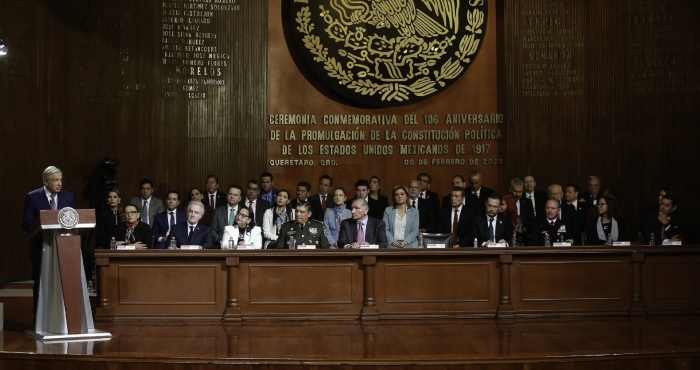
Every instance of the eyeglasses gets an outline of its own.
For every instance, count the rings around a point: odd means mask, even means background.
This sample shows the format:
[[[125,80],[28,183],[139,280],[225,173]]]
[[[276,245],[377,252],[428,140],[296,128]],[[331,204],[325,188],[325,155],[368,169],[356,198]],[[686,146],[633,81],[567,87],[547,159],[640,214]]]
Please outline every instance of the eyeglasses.
[[[250,217],[250,215],[245,213],[240,213],[240,212],[235,216],[239,217],[244,218]]]
[[[126,215],[134,215],[140,213],[137,211],[128,211],[123,213]]]

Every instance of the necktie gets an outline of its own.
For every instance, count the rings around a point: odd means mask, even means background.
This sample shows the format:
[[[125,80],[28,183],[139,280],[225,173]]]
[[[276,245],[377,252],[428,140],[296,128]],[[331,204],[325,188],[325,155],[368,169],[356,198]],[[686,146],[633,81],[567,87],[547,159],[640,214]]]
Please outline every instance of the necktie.
[[[661,229],[661,239],[662,241],[666,239],[665,232],[665,228],[662,224]]]
[[[532,195],[530,194],[528,194],[527,198],[529,199],[532,204],[533,208],[533,215],[536,216],[536,208],[534,200]]]
[[[232,226],[234,222],[235,218],[235,209],[233,208],[230,209],[229,218],[229,223],[228,221],[229,226]]]
[[[416,200],[412,200],[412,207],[415,208],[416,208]]]
[[[141,221],[148,224],[149,222],[148,202],[145,199],[143,202]]]
[[[458,244],[457,235],[458,226],[459,220],[458,212],[458,208],[455,208],[454,211],[453,223],[452,228],[452,244],[454,245]]]
[[[494,219],[490,217],[489,221],[489,225],[488,229],[489,235],[489,240],[495,242],[495,232],[493,223]]]
[[[322,201],[322,209],[326,209],[326,195],[321,195]]]
[[[188,243],[190,243],[192,239],[194,228],[194,226],[189,226],[190,230],[190,231],[188,235]]]
[[[215,208],[215,198],[213,194],[211,195],[210,196],[210,206],[211,208]]]
[[[359,226],[357,237],[357,241],[358,245],[359,245],[363,244],[365,240],[365,236],[363,228],[363,224],[362,222],[358,222],[358,228]]]
[[[249,200],[249,204],[248,206],[250,210],[253,210],[253,201],[251,200]]]
[[[175,226],[175,215],[173,211],[171,211],[172,212],[169,212],[170,216],[170,220],[169,224],[171,228],[174,224]]]
[[[555,223],[555,221],[550,221],[550,226],[554,227]]]
[[[57,210],[57,207],[55,199],[56,196],[53,194],[51,194],[51,197],[50,206],[52,210]]]

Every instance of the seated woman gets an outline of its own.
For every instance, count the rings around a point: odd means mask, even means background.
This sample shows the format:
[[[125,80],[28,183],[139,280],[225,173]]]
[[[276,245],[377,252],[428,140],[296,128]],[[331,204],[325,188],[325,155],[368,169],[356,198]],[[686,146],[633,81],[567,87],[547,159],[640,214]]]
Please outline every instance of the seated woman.
[[[372,176],[369,181],[369,197],[370,197],[378,201],[379,209],[384,209],[389,206],[388,197],[381,195],[382,189],[382,183],[380,179],[376,176]]]
[[[419,215],[417,209],[411,207],[408,201],[408,191],[405,186],[396,186],[392,193],[394,200],[394,207],[386,207],[383,218],[386,228],[388,248],[418,248],[417,238],[419,230]]]
[[[275,200],[275,206],[266,210],[264,214],[262,227],[264,239],[264,249],[272,249],[276,248],[276,243],[281,226],[286,222],[294,220],[295,216],[294,212],[289,204],[290,202],[290,193],[286,190],[280,190]]]
[[[325,211],[324,220],[324,225],[325,233],[331,248],[337,248],[337,242],[339,235],[341,222],[344,220],[352,217],[351,211],[345,207],[345,202],[347,198],[344,188],[335,188],[333,195],[333,208],[330,208]]]
[[[607,236],[611,236],[612,241],[629,241],[626,226],[623,219],[619,216],[617,202],[615,198],[610,196],[602,196],[597,203],[598,218],[593,220],[589,224],[586,231],[586,239],[588,245],[602,245],[606,244]]]
[[[121,202],[120,192],[116,189],[112,189],[107,192],[106,197],[106,205],[97,211],[96,216],[97,244],[97,248],[109,249],[111,237],[116,235],[117,226],[124,220],[124,208]]]
[[[235,225],[231,226],[225,226],[222,238],[222,248],[226,248],[229,244],[229,241],[232,240],[234,245],[238,246],[245,245],[253,249],[262,249],[262,229],[254,224],[254,213],[248,208],[243,206],[239,208],[235,218]]]
[[[141,215],[136,206],[132,204],[127,204],[124,208],[125,222],[120,223],[117,227],[115,237],[118,245],[124,245],[125,244],[134,245],[136,249],[147,249],[152,248],[153,237],[151,227],[147,224],[140,221]]]

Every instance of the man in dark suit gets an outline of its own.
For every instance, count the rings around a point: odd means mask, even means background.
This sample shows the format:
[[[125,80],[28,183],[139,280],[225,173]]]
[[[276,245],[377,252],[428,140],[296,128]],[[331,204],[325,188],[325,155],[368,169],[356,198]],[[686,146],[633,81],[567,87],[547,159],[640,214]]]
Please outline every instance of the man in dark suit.
[[[333,179],[329,175],[325,174],[319,178],[318,193],[309,198],[312,199],[320,204],[321,204],[321,208],[324,213],[327,208],[333,208],[332,194],[330,192],[333,183]]]
[[[457,187],[462,187],[462,188],[466,187],[466,183],[464,177],[460,175],[455,175],[452,179],[452,188]],[[451,201],[451,193],[442,198],[442,208],[449,208],[452,206]]]
[[[433,205],[428,201],[420,197],[421,188],[419,180],[411,180],[408,187],[409,191],[409,197],[408,201],[411,206],[419,210],[419,233],[432,233],[437,231],[435,215],[431,207]]]
[[[379,201],[369,196],[369,181],[361,179],[355,183],[356,197],[347,201],[346,202],[346,208],[352,210],[352,204],[354,200],[361,199],[365,201],[368,205],[369,209],[368,214],[371,217],[381,220],[383,219],[384,212],[385,208],[382,208]]]
[[[530,175],[528,175],[523,178],[524,188],[525,191],[523,195],[526,200],[530,201],[533,207],[533,212],[535,217],[542,217],[544,213],[545,204],[548,198],[546,193],[542,191],[536,189],[536,183],[534,177]]]
[[[295,220],[285,222],[281,227],[278,236],[278,243],[275,244],[278,249],[290,249],[290,245],[293,241],[294,245],[293,248],[299,245],[315,245],[317,249],[326,249],[330,248],[329,242],[326,235],[323,223],[309,218],[311,215],[311,205],[307,202],[300,202],[296,205],[295,212]]]
[[[558,201],[560,205],[559,209],[558,218],[562,220],[565,225],[567,225],[569,235],[570,235],[574,245],[581,245],[581,234],[582,230],[577,220],[578,216],[577,212],[573,205],[570,204],[563,201],[563,196],[564,194],[562,188],[559,184],[553,184],[548,187],[548,198]]]
[[[437,193],[429,190],[432,183],[432,179],[430,175],[426,173],[420,173],[417,177],[421,187],[420,198],[427,200],[431,208],[434,215],[435,220],[440,220],[440,199]]]
[[[511,220],[498,213],[501,200],[501,195],[493,193],[486,201],[485,208],[485,214],[477,214],[472,225],[472,237],[477,239],[478,246],[486,246],[497,243],[504,243],[509,244],[513,237],[513,226]]]
[[[452,236],[452,245],[454,248],[461,247],[468,247],[472,246],[471,225],[474,214],[474,210],[464,203],[465,195],[466,197],[465,189],[460,187],[453,187],[451,194],[451,200],[452,204],[450,208],[441,209],[441,220],[440,231],[444,233],[450,233]]]
[[[510,183],[509,192],[511,196],[515,201],[516,206],[511,219],[516,232],[520,233],[522,238],[526,238],[531,225],[535,218],[534,214],[533,203],[523,197],[524,187],[523,180],[519,178],[513,178]],[[517,227],[519,221],[521,228]]]
[[[377,245],[381,248],[386,248],[387,244],[386,226],[383,220],[374,218],[368,215],[369,207],[367,203],[364,199],[354,199],[351,204],[352,219],[347,219],[342,221],[337,244],[339,248],[349,248],[356,249],[363,245]]]
[[[234,184],[229,186],[227,193],[227,203],[225,207],[219,207],[215,209],[211,224],[212,233],[212,237],[214,245],[214,249],[220,249],[220,247],[225,227],[235,225],[235,219],[242,202],[242,188],[239,186]]]
[[[274,183],[273,176],[270,172],[263,172],[260,176],[260,184],[261,190],[258,198],[268,201],[271,205],[275,206],[276,198],[279,191],[273,187]]]
[[[206,192],[204,193],[202,202],[205,206],[205,213],[200,222],[202,225],[210,226],[216,208],[226,206],[226,194],[218,190],[219,188],[219,180],[217,176],[212,174],[208,174],[205,180],[205,184]]]
[[[600,179],[594,175],[590,175],[587,180],[587,187],[588,191],[580,194],[579,202],[584,203],[589,207],[596,207],[598,199],[603,195],[600,192],[601,185],[600,184]]]
[[[325,211],[321,208],[321,204],[314,200],[309,197],[310,196],[311,186],[308,182],[303,181],[298,183],[296,190],[297,198],[291,201],[290,205],[292,209],[296,209],[297,204],[304,202],[308,202],[311,208],[312,213],[311,218],[317,221],[323,222],[325,215]]]
[[[26,195],[24,203],[24,210],[22,226],[28,232],[32,232],[39,227],[33,224],[38,221],[39,213],[42,210],[59,210],[66,207],[76,208],[75,200],[72,193],[66,191],[62,191],[62,174],[61,170],[53,166],[48,166],[43,173],[43,187],[30,192]],[[38,299],[39,287],[41,272],[41,264],[43,245],[43,234],[39,230],[36,234],[30,235],[30,258],[32,262],[32,278],[34,282],[33,288],[34,306],[34,313],[36,314]]]
[[[473,171],[468,175],[469,186],[466,204],[471,206],[476,214],[481,214],[485,212],[485,203],[490,195],[494,194],[494,190],[482,186],[482,175],[477,171]]]
[[[569,182],[566,186],[564,193],[564,203],[569,206],[569,210],[573,216],[573,221],[572,225],[576,228],[575,230],[579,235],[586,230],[586,218],[589,211],[589,204],[579,202],[579,187],[575,184]]]
[[[566,240],[573,240],[574,236],[569,225],[568,226],[564,220],[559,219],[560,203],[555,199],[551,199],[546,202],[544,217],[538,217],[533,224],[530,234],[530,238],[529,245],[534,246],[545,246],[545,232],[550,238],[551,244],[561,239]]]
[[[658,212],[653,212],[647,215],[644,223],[643,236],[645,244],[649,244],[651,234],[654,233],[655,245],[661,245],[664,240],[675,241],[680,241],[685,237],[686,227],[684,218],[677,212],[677,204],[676,197],[672,194],[665,194],[659,203],[659,208]]]
[[[149,179],[142,179],[140,183],[140,190],[141,196],[132,198],[129,202],[136,206],[137,210],[141,215],[140,221],[145,223],[152,227],[156,215],[164,211],[165,209],[161,200],[153,196],[154,188],[152,181]]]
[[[169,191],[166,198],[165,212],[160,213],[155,216],[153,227],[153,236],[156,242],[154,248],[155,249],[167,249],[170,243],[170,235],[172,227],[177,224],[185,223],[187,218],[186,212],[178,209],[180,202],[179,197],[179,193],[175,191]]]
[[[213,245],[211,229],[209,227],[199,224],[199,222],[204,214],[204,205],[198,201],[190,201],[187,207],[187,222],[173,226],[172,230],[172,234],[176,239],[178,247],[185,245],[199,245],[206,249],[212,249]]]
[[[265,200],[259,199],[260,187],[259,182],[254,179],[250,179],[247,184],[246,191],[246,199],[241,200],[239,203],[239,207],[244,206],[253,211],[255,220],[255,225],[262,228],[264,214],[266,210],[272,207],[270,203]]]

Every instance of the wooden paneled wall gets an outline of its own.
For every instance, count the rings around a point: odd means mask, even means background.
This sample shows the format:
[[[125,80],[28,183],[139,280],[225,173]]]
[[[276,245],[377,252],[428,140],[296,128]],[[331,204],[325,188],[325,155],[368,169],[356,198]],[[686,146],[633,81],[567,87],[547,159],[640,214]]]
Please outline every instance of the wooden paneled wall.
[[[219,174],[222,186],[243,182],[268,168],[268,114],[331,110],[356,113],[364,112],[321,97],[311,88],[268,105],[268,97],[290,84],[309,84],[291,61],[281,28],[281,0],[257,1],[239,0],[240,10],[213,16],[206,28],[218,36],[205,42],[230,54],[222,86],[201,87],[208,93],[207,99],[168,98],[164,95],[188,84],[167,82],[175,74],[173,65],[164,65],[163,20],[168,10],[159,2],[128,0],[28,0],[4,2],[0,11],[0,35],[5,37],[11,54],[0,59],[0,145],[3,156],[0,169],[12,178],[3,187],[8,202],[0,223],[9,226],[4,248],[0,248],[0,282],[29,278],[28,240],[20,226],[24,194],[41,186],[41,172],[50,163],[64,169],[65,188],[77,194],[79,207],[88,204],[79,194],[98,160],[106,156],[119,159],[117,182],[126,199],[137,195],[139,179],[147,176],[154,181],[158,198],[171,188],[184,194],[191,186],[202,186],[207,173]],[[692,0],[569,1],[565,0],[492,1],[487,37],[497,37],[497,51],[482,50],[473,67],[448,91],[428,101],[396,112],[433,111],[461,113],[466,98],[475,97],[465,82],[490,81],[489,96],[497,96],[497,102],[479,101],[486,95],[477,93],[475,103],[505,113],[504,138],[497,146],[505,164],[496,170],[481,167],[451,168],[405,168],[405,172],[466,173],[474,169],[491,171],[483,183],[505,193],[510,178],[533,174],[543,191],[549,183],[577,182],[582,188],[589,173],[601,176],[603,189],[613,189],[622,199],[625,214],[635,219],[653,205],[660,186],[671,186],[681,197],[681,207],[686,215],[695,216],[700,200],[692,198],[700,157],[695,152],[700,114],[700,72],[696,65],[700,55],[700,3]],[[285,187],[307,178],[314,186],[321,171],[318,167],[297,171]],[[375,173],[370,164],[339,171],[346,187],[358,177],[349,173]],[[477,76],[480,61],[497,70],[497,77]],[[444,196],[447,178],[439,177],[436,186]]]

